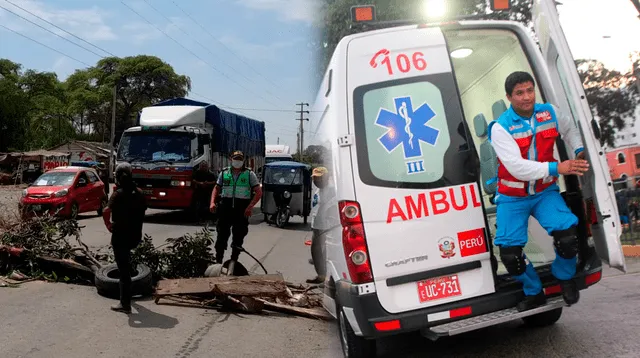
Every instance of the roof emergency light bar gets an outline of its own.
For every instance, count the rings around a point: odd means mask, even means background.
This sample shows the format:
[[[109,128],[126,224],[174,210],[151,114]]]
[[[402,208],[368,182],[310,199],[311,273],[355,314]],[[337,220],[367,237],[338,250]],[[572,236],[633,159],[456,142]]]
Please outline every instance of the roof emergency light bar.
[[[390,27],[412,25],[418,24],[422,27],[439,26],[454,24],[461,20],[467,20],[482,19],[486,17],[486,14],[455,16],[447,16],[444,21],[423,24],[423,19],[412,19],[381,21],[377,21],[375,5],[357,5],[351,7],[351,19],[352,21],[351,28],[361,28],[370,29],[375,28],[377,29]],[[493,12],[511,11],[511,6],[512,0],[490,0],[490,7]]]

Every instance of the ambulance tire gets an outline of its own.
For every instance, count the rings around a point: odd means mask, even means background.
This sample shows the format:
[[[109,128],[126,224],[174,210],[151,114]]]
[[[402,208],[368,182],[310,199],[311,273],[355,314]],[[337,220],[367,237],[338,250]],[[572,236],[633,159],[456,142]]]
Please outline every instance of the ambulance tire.
[[[562,307],[549,311],[544,312],[534,315],[522,318],[524,322],[527,326],[534,327],[544,327],[552,325],[556,323],[560,318],[562,314]]]
[[[336,300],[338,331],[344,358],[357,358],[376,357],[377,354],[376,339],[367,339],[356,335],[347,319],[343,308],[337,300]]]

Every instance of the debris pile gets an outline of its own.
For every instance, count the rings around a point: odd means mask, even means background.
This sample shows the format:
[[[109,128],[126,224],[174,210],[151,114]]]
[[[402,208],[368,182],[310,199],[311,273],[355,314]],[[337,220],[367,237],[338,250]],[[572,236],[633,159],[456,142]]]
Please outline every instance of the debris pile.
[[[251,274],[238,262],[233,276],[203,277],[214,262],[211,248],[214,242],[210,231],[205,229],[192,235],[187,234],[180,237],[167,239],[165,244],[155,248],[152,238],[146,234],[132,254],[132,262],[139,272],[136,277],[132,277],[132,284],[141,292],[153,292],[153,285],[157,283],[154,295],[157,304],[170,304],[193,307],[213,308],[257,314],[267,311],[283,313],[317,319],[332,319],[322,308],[322,289],[316,285],[305,285],[286,282],[280,273],[268,274],[259,275]],[[99,293],[118,297],[118,280],[109,274],[116,270],[113,255],[108,245],[93,251],[80,240],[81,228],[76,220],[66,220],[49,216],[44,216],[14,223],[0,231],[0,287],[14,287],[20,283],[38,279],[51,281],[95,285]]]
[[[93,270],[101,265],[88,248],[80,239],[81,228],[76,220],[63,220],[49,216],[44,216],[16,222],[4,227],[0,235],[0,274],[5,274],[14,280],[39,279],[80,283],[92,283]],[[75,245],[70,244],[70,238],[75,239]]]
[[[267,274],[263,275],[239,276],[228,276],[182,279],[164,280],[159,282],[154,295],[156,304],[168,304],[192,307],[229,309],[249,313],[256,314],[268,311],[284,313],[311,318],[328,320],[332,318],[321,308],[321,295],[317,292],[313,292],[318,286],[304,286],[285,282],[281,274]]]

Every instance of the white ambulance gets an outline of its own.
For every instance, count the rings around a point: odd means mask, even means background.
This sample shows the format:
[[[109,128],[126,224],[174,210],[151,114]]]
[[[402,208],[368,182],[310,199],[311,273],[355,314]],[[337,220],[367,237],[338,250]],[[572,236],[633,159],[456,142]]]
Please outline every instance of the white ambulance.
[[[563,197],[579,219],[580,252],[575,280],[582,291],[602,279],[602,260],[620,271],[626,270],[620,239],[621,229],[606,157],[599,143],[599,127],[592,115],[552,0],[534,0],[534,21],[540,49],[523,24],[507,21],[464,20],[433,24],[375,23],[375,8],[368,6],[352,7],[352,19],[366,30],[343,38],[338,44],[327,69],[312,111],[311,144],[324,146],[328,151],[324,160],[336,192],[332,205],[323,215],[331,228],[326,233],[327,273],[324,306],[337,320],[344,354],[348,357],[375,357],[376,338],[419,330],[427,338],[450,336],[518,319],[530,325],[544,326],[557,322],[565,305],[559,285],[550,272],[550,263],[554,259],[553,240],[533,218],[529,222],[529,242],[524,251],[538,271],[548,298],[547,305],[519,313],[515,304],[523,298],[522,286],[508,275],[491,240],[496,230],[494,197],[496,188],[489,180],[496,175],[496,157],[487,138],[487,125],[508,108],[503,81],[513,71],[527,71],[536,78],[537,102],[551,102],[574,118],[582,135],[590,170],[582,177],[560,177],[559,182]],[[574,158],[559,139],[556,146],[556,159]]]

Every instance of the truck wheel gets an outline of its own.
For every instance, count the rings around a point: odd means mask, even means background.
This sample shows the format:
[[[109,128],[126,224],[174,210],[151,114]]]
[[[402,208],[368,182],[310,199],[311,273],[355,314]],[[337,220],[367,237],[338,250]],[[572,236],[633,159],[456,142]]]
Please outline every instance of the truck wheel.
[[[120,290],[119,289],[119,272],[116,264],[110,264],[98,269],[95,274],[95,284],[98,294],[105,297],[115,299],[119,299]],[[132,296],[147,296],[153,293],[153,287],[152,274],[150,268],[144,264],[139,264],[136,269],[131,281],[131,290]]]
[[[356,335],[346,318],[346,316],[342,307],[337,301],[336,303],[337,309],[338,325],[339,333],[343,354],[345,358],[355,358],[376,357],[376,340],[369,340]]]
[[[527,326],[534,327],[543,327],[551,325],[557,322],[561,316],[562,312],[562,307],[549,311],[544,312],[534,315],[522,318],[524,322]]]

